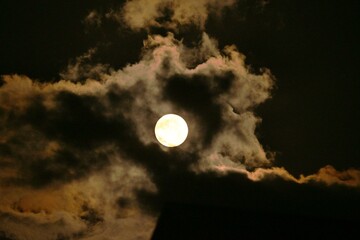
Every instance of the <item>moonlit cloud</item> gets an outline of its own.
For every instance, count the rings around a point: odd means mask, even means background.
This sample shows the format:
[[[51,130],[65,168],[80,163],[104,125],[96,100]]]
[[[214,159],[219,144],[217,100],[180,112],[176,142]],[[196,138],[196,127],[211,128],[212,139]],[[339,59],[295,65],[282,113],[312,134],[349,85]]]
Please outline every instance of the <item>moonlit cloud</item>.
[[[97,63],[99,64],[91,64],[90,61],[92,57],[96,52],[96,48],[91,48],[85,53],[74,60],[70,62],[64,71],[60,73],[61,78],[71,81],[77,82],[92,79],[101,79],[102,75],[107,72],[107,71],[109,67],[103,64]]]
[[[186,47],[171,34],[164,37],[157,35],[150,36],[144,43],[143,57],[139,62],[119,70],[101,74],[99,81],[88,79],[81,83],[74,81],[75,77],[80,78],[86,71],[80,71],[82,62],[90,53],[78,58],[78,65],[70,65],[68,73],[69,80],[63,80],[56,83],[40,83],[23,76],[3,76],[4,84],[1,88],[0,106],[2,110],[2,132],[1,150],[2,154],[2,185],[41,189],[46,193],[39,192],[40,196],[52,192],[60,186],[71,188],[75,193],[70,196],[58,189],[55,193],[65,199],[54,206],[47,206],[46,202],[40,204],[36,199],[37,195],[24,197],[20,193],[13,199],[4,198],[3,207],[11,210],[5,212],[10,217],[4,226],[17,225],[11,219],[20,217],[26,221],[25,215],[31,214],[38,222],[55,216],[59,217],[50,221],[49,234],[72,236],[93,228],[82,217],[82,209],[86,206],[96,214],[99,225],[111,221],[107,216],[117,199],[126,203],[118,214],[123,218],[141,214],[141,210],[137,210],[136,190],[157,192],[157,179],[152,179],[151,175],[156,169],[146,161],[152,161],[157,164],[162,159],[148,159],[150,148],[155,148],[157,158],[165,158],[168,150],[159,146],[156,141],[153,131],[154,124],[159,117],[168,112],[180,113],[188,122],[193,133],[183,147],[184,153],[196,156],[184,167],[205,171],[212,169],[220,163],[241,168],[266,165],[270,162],[254,133],[258,118],[251,112],[251,108],[267,99],[273,82],[268,70],[259,75],[251,74],[244,63],[244,57],[232,46],[227,47],[222,51],[218,50],[215,41],[205,34],[198,47],[199,55],[195,56],[196,49]],[[100,188],[113,196],[107,198],[109,203],[102,206],[93,199],[104,197],[104,193],[98,193]],[[57,221],[65,225],[80,226],[74,229],[68,229],[68,235],[58,229]],[[195,102],[189,104],[187,94],[178,94],[178,89],[197,96]],[[135,148],[143,148],[146,157],[138,156]],[[117,175],[107,173],[109,166],[113,169],[119,168]],[[115,180],[112,184],[100,185],[99,183]],[[13,229],[8,227],[5,231],[17,234]],[[42,239],[51,238],[43,230],[38,230],[46,235]],[[66,217],[77,223],[67,223]],[[137,166],[142,166],[143,171],[137,170]],[[61,205],[67,202],[73,207]],[[103,186],[114,186],[108,190]],[[62,216],[59,211],[70,215]],[[90,181],[96,177],[99,181]],[[194,66],[194,62],[201,62]],[[81,191],[86,188],[88,192]]]
[[[153,1],[143,0],[133,0],[131,1],[127,1],[122,10],[108,13],[108,17],[112,17],[124,23],[134,30],[148,29],[152,27],[162,27],[176,31],[180,26],[194,25],[203,30],[209,14],[221,15],[222,10],[226,7],[234,6],[236,2],[235,0],[226,0],[222,1],[210,0],[200,0],[196,1],[188,0],[157,0]]]
[[[181,176],[185,179],[199,179],[203,177],[224,176],[235,173],[255,182],[281,179],[301,184],[309,183],[360,187],[360,171],[355,169],[340,171],[331,166],[325,166],[316,173],[296,178],[283,167],[278,167],[273,153],[265,151],[255,133],[256,127],[263,120],[253,112],[255,108],[270,98],[276,80],[270,70],[265,68],[258,73],[252,72],[245,61],[245,56],[233,44],[220,49],[216,40],[203,31],[209,14],[221,15],[222,9],[236,5],[234,0],[219,1],[211,0],[192,1],[142,0],[126,1],[121,11],[111,9],[106,17],[116,19],[135,31],[146,29],[150,32],[145,40],[139,61],[119,69],[112,69],[106,64],[93,64],[89,62],[98,49],[92,48],[72,61],[60,74],[62,80],[52,83],[43,83],[23,75],[2,75],[3,83],[0,87],[0,196],[0,233],[19,240],[34,239],[120,239],[150,239],[159,212],[157,196],[165,197],[170,192],[166,183],[170,176]],[[158,144],[153,132],[154,126],[159,117],[168,113],[180,114],[189,124],[189,137],[179,149],[170,150]],[[172,31],[191,24],[197,26],[201,33],[201,40],[192,46],[188,46],[171,32],[166,35],[151,34],[151,27],[160,27]],[[85,23],[101,27],[101,17],[95,9],[86,16]]]
[[[94,26],[98,27],[100,26],[102,22],[101,15],[98,11],[94,10],[92,10],[92,12],[91,10],[85,18],[84,21],[85,24]]]
[[[248,171],[248,170],[235,167],[231,167],[224,165],[220,165],[216,167],[216,171],[225,174],[232,172],[237,172],[243,174],[253,181],[262,181],[276,179],[283,179],[287,181],[291,181],[299,184],[314,183],[323,184],[329,186],[334,185],[338,185],[350,187],[360,187],[360,171],[356,169],[349,169],[342,171],[337,171],[332,165],[328,165],[320,169],[317,173],[311,174],[306,176],[302,174],[299,178],[297,178],[290,174],[285,168],[281,167],[257,168],[253,171]]]
[[[250,72],[244,62],[244,56],[231,45],[222,50],[217,49],[215,41],[205,34],[198,47],[200,53],[195,57],[195,49],[188,48],[170,34],[164,37],[158,35],[150,36],[144,43],[143,57],[139,62],[119,70],[102,74],[100,82],[89,79],[82,83],[66,80],[51,84],[42,84],[23,76],[2,76],[5,83],[0,89],[1,124],[1,181],[3,188],[1,207],[4,230],[24,240],[31,229],[38,229],[41,234],[38,239],[50,239],[54,236],[74,236],[78,234],[96,233],[97,229],[109,229],[108,224],[117,224],[121,227],[131,223],[115,220],[129,218],[132,224],[138,224],[139,219],[152,219],[156,217],[143,212],[137,200],[137,190],[157,193],[158,179],[152,177],[161,159],[151,159],[151,148],[156,151],[155,157],[166,158],[168,150],[158,146],[152,129],[158,117],[169,112],[178,113],[188,120],[190,131],[189,139],[182,147],[183,153],[194,155],[195,159],[185,163],[185,170],[196,173],[231,170],[244,174],[251,180],[258,181],[278,177],[299,183],[315,182],[359,186],[359,173],[356,169],[338,173],[331,165],[322,169],[317,174],[295,178],[283,168],[268,168],[273,161],[264,151],[255,134],[255,129],[260,119],[253,114],[252,109],[270,97],[270,91],[273,85],[273,79],[268,69],[258,76]],[[194,102],[187,102],[188,95],[179,93],[198,94]],[[150,221],[143,234],[149,235],[154,225]],[[142,148],[146,157],[137,155],[134,145]],[[11,191],[5,186],[17,186],[18,191]],[[31,227],[25,227],[30,218],[32,223]],[[175,157],[173,164],[181,164]],[[170,163],[163,160],[164,167]],[[198,66],[193,64],[202,59]],[[118,211],[112,214],[114,206]],[[48,227],[44,228],[43,221]]]

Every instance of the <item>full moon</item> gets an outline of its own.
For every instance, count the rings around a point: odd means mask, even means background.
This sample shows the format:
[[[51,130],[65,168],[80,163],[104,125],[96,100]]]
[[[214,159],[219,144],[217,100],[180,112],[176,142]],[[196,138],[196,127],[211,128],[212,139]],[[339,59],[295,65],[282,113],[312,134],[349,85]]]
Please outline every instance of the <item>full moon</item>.
[[[175,114],[167,114],[163,116],[162,116],[157,122],[155,126],[155,135],[158,141],[163,145],[167,147],[175,147],[180,145],[186,140],[188,133],[188,127],[186,121],[181,117]]]

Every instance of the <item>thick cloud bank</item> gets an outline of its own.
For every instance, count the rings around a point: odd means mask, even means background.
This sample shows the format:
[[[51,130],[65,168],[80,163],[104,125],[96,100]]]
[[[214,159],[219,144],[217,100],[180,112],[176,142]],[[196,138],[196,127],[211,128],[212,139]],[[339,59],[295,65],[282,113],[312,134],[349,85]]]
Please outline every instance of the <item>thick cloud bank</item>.
[[[26,239],[27,231],[39,227],[39,239],[48,239],[57,236],[80,236],[91,229],[95,233],[105,222],[126,218],[126,223],[118,220],[116,224],[137,224],[136,216],[142,214],[136,203],[138,189],[156,195],[158,182],[163,181],[162,174],[168,171],[203,172],[221,166],[237,167],[243,169],[269,165],[270,161],[254,134],[256,123],[260,120],[252,113],[252,108],[267,99],[273,83],[272,77],[266,69],[260,76],[250,73],[244,63],[244,57],[232,45],[221,51],[217,49],[216,42],[205,35],[197,48],[188,48],[170,34],[165,37],[157,35],[149,37],[144,43],[142,58],[138,63],[117,71],[102,72],[102,68],[94,67],[101,79],[96,81],[89,78],[84,84],[73,79],[60,81],[52,84],[42,84],[21,75],[3,76],[3,84],[0,89],[1,123],[1,171],[2,197],[3,231],[9,232],[20,239]],[[190,134],[186,143],[177,150],[171,151],[157,144],[153,131],[154,124],[160,116],[170,112],[178,113],[183,116],[189,124]],[[82,76],[81,61],[85,58],[79,57],[79,62],[69,67],[67,76]],[[31,221],[35,226],[18,231],[16,226],[27,226],[26,221]],[[144,231],[150,231],[154,224],[150,224]],[[113,213],[112,208],[116,208],[119,212]]]

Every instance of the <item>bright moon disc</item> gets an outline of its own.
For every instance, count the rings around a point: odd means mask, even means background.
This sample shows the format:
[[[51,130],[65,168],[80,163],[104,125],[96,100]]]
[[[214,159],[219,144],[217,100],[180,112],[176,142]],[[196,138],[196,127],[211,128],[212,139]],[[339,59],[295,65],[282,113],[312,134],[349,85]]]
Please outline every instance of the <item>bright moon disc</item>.
[[[163,145],[167,147],[175,147],[180,145],[186,140],[188,133],[188,127],[186,121],[181,117],[175,114],[167,114],[163,116],[162,116],[157,122],[155,126],[155,135],[158,141]]]

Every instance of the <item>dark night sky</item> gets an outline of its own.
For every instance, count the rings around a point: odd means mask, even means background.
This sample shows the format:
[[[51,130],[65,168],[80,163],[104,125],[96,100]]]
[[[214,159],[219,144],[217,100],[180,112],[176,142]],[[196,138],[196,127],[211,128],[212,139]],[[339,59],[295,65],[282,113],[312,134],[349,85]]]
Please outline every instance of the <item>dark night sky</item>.
[[[271,98],[255,108],[255,114],[263,119],[255,134],[266,151],[276,152],[275,166],[283,167],[295,176],[312,174],[328,164],[341,171],[351,168],[360,169],[359,126],[360,81],[358,72],[360,51],[360,13],[360,2],[355,0],[333,1],[269,0],[261,7],[259,1],[239,0],[237,5],[224,9],[221,17],[210,15],[205,28],[207,33],[218,41],[220,49],[229,44],[235,44],[240,52],[246,56],[246,62],[256,74],[262,66],[268,68],[276,79]],[[21,74],[44,83],[54,83],[61,79],[60,73],[79,56],[91,48],[97,47],[98,52],[89,60],[90,64],[103,63],[115,70],[139,61],[143,42],[148,37],[145,30],[135,31],[104,18],[101,26],[89,26],[83,20],[93,8],[104,15],[110,8],[122,7],[121,1],[40,1],[0,1],[0,75]],[[306,214],[322,218],[327,216],[329,208],[336,208],[334,216],[355,216],[358,211],[359,192],[345,187],[301,186],[279,180],[261,184],[250,182],[235,173],[223,178],[209,173],[199,177],[179,171],[178,175],[159,174],[174,185],[166,185],[161,178],[157,183],[163,190],[160,194],[160,200],[145,191],[142,201],[156,202],[154,208],[161,208],[161,202],[171,202],[230,207],[223,212],[232,211],[232,207],[237,206],[236,211],[276,212]],[[197,29],[185,28],[174,34],[176,38],[184,38],[184,43],[191,47],[202,38]],[[168,155],[160,155],[155,148],[143,148],[152,156],[172,158]],[[242,187],[242,193],[232,195],[234,184]],[[194,214],[204,217],[207,210],[200,209]],[[129,147],[130,156],[135,155],[137,147]],[[220,217],[222,209],[215,208],[214,216]],[[166,33],[165,29],[151,29],[157,33]],[[242,207],[238,207],[237,202],[242,202]],[[183,218],[189,214],[186,209]],[[235,219],[233,212],[229,219]],[[298,200],[301,195],[304,201]]]

